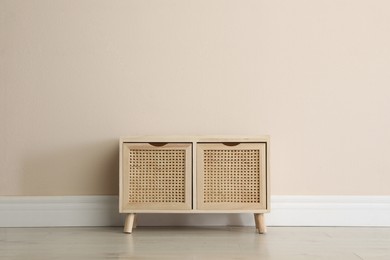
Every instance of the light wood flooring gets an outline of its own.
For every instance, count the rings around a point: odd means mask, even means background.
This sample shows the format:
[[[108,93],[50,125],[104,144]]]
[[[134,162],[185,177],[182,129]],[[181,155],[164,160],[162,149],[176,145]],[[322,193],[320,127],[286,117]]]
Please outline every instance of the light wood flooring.
[[[158,228],[150,227],[137,227],[131,235],[122,233],[122,227],[74,227],[70,228],[0,228],[0,259],[125,259],[259,259],[309,259],[372,260],[390,260],[390,228],[355,228],[333,227],[268,227],[268,234],[262,235],[255,232],[254,227],[183,227],[179,228],[171,227]]]

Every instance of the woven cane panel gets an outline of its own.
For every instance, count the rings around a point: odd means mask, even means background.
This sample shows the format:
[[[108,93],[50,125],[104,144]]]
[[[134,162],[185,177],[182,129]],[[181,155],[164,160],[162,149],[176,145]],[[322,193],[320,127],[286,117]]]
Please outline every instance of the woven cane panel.
[[[135,149],[129,151],[128,161],[129,165],[129,180],[128,184],[129,189],[128,198],[128,203],[185,203],[185,150],[152,150]]]
[[[260,153],[258,149],[221,150],[213,149],[208,149],[203,152],[204,173],[203,177],[204,185],[203,203],[260,203],[260,187],[261,183],[260,176]]]

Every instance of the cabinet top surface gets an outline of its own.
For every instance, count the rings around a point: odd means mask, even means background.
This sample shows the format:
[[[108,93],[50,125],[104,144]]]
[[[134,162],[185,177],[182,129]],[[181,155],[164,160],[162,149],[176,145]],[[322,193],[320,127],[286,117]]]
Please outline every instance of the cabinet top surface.
[[[222,135],[220,136],[127,136],[120,138],[120,142],[269,142],[271,136],[267,135],[245,136],[236,136]]]

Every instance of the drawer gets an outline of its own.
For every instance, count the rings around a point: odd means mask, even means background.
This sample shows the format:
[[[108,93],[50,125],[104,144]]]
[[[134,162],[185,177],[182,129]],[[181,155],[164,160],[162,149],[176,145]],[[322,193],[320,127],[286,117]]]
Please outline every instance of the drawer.
[[[192,143],[122,143],[121,179],[122,183],[120,184],[121,212],[129,212],[133,210],[170,210],[191,209],[191,193],[192,163]]]
[[[266,172],[267,168],[266,163],[266,143],[240,143],[231,142],[227,143],[197,143],[197,209],[204,210],[267,210],[267,179]]]

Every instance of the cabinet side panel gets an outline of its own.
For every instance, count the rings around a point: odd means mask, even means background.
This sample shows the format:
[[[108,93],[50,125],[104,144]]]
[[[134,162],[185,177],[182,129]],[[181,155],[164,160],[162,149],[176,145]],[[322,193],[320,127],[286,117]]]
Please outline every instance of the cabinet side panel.
[[[120,212],[125,212],[126,208],[128,204],[126,199],[129,195],[129,191],[127,183],[129,182],[129,177],[127,173],[129,172],[128,156],[129,152],[129,147],[124,143],[121,144],[120,163],[120,185],[119,189],[120,189],[119,193],[120,199],[119,197],[120,205]]]

